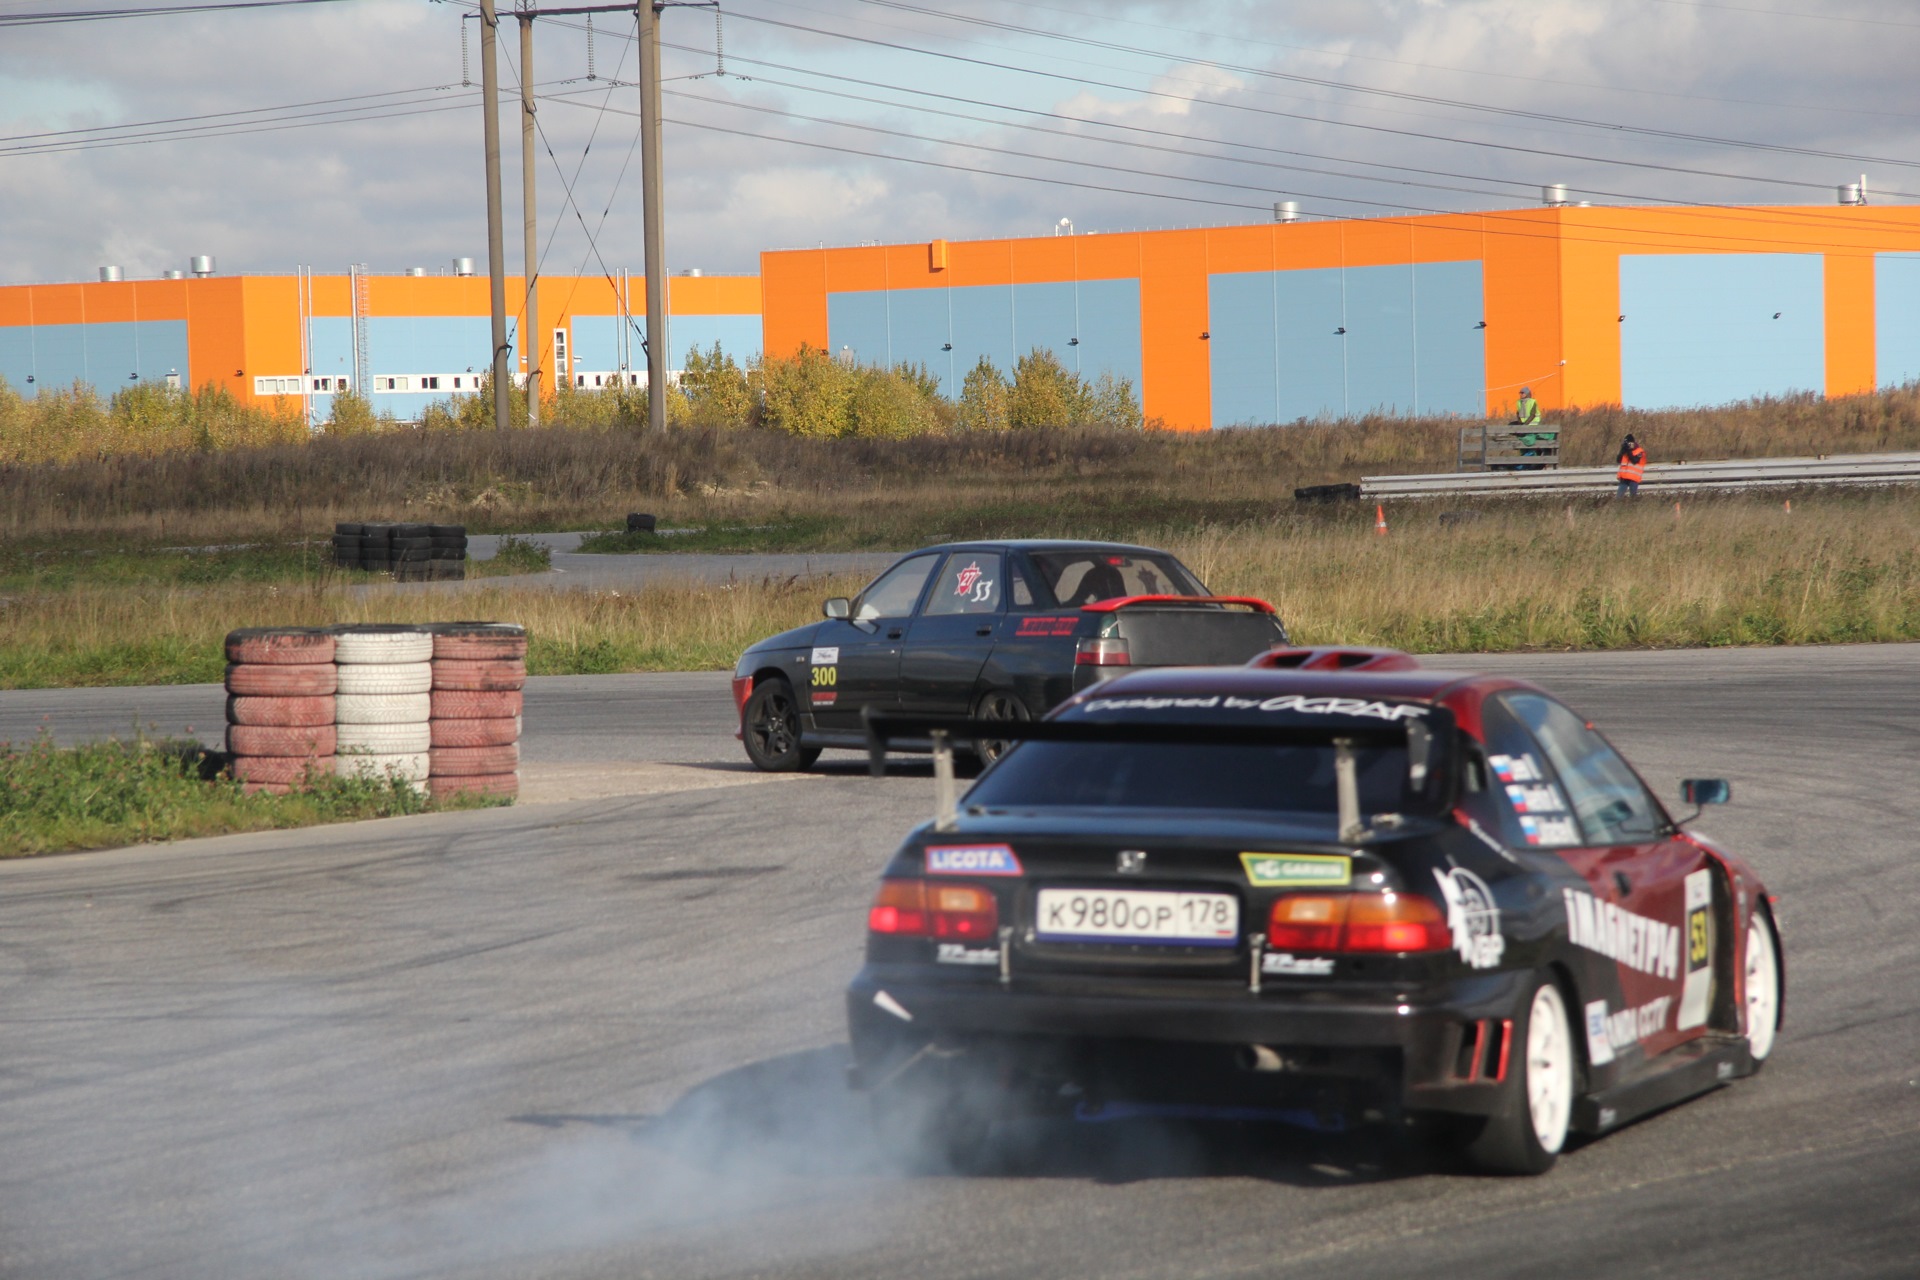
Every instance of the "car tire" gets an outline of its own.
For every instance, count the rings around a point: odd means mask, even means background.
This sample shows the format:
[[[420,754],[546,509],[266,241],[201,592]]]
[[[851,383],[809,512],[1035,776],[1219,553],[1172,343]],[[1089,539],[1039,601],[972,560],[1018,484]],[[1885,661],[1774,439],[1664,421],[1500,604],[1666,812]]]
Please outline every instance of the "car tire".
[[[756,767],[765,772],[794,772],[807,770],[820,755],[819,749],[801,746],[798,702],[791,686],[784,678],[774,677],[763,681],[755,688],[743,708],[741,724],[742,738],[749,758]]]
[[[1552,1168],[1567,1137],[1576,1089],[1576,1052],[1566,998],[1549,973],[1535,974],[1512,1027],[1514,1042],[1510,1068],[1495,1110],[1464,1148],[1469,1163],[1481,1172],[1503,1175],[1539,1175]]]
[[[1028,721],[1033,717],[1022,699],[1010,690],[994,689],[982,694],[975,707],[974,719]],[[974,745],[975,752],[983,765],[992,765],[1013,745],[1009,740],[979,740]]]
[[[1759,1071],[1772,1052],[1781,1018],[1782,965],[1777,934],[1766,911],[1762,908],[1755,911],[1748,924],[1745,973],[1743,982],[1745,1028],[1753,1070]]]

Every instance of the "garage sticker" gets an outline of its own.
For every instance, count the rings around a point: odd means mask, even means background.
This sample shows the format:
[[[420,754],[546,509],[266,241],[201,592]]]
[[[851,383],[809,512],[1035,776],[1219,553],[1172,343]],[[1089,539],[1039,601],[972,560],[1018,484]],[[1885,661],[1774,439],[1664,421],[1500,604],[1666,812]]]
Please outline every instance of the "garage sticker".
[[[1010,846],[1003,844],[930,846],[925,849],[926,869],[929,874],[944,874],[990,876],[1019,876],[1023,874],[1022,865]]]
[[[1352,883],[1351,859],[1346,856],[1242,852],[1240,857],[1250,884],[1256,887],[1343,887]]]
[[[1606,999],[1590,1002],[1585,1007],[1589,1061],[1595,1066],[1612,1062],[1616,1051],[1651,1037],[1665,1029],[1672,997],[1662,996],[1639,1007],[1612,1012]]]

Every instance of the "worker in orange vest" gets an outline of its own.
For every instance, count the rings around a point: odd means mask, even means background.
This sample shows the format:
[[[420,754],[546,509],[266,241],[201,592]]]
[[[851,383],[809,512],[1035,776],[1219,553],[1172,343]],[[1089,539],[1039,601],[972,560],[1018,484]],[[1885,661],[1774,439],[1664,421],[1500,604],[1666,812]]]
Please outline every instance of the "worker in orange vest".
[[[1647,453],[1632,434],[1627,434],[1622,441],[1618,457],[1616,497],[1637,497],[1644,476],[1647,459]]]

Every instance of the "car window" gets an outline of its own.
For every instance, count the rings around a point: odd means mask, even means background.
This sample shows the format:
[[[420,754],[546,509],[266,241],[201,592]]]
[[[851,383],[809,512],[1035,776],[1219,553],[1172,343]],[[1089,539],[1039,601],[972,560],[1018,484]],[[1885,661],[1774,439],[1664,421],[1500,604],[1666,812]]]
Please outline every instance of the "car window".
[[[1558,702],[1539,694],[1509,693],[1499,699],[1528,728],[1552,764],[1585,831],[1587,843],[1598,845],[1636,843],[1654,838],[1663,827],[1660,809],[1622,756],[1580,718]]]
[[[855,618],[862,620],[910,617],[928,576],[936,563],[937,556],[927,555],[914,557],[896,566],[870,585],[862,594],[854,613]]]
[[[949,555],[924,609],[928,616],[994,613],[1001,609],[1005,592],[1001,554],[989,552],[966,551]]]
[[[1016,608],[1026,608],[1034,606],[1036,602],[1035,593],[1029,581],[1026,571],[1017,560],[1008,560],[1008,577],[1010,585],[1012,606]]]
[[[1480,720],[1484,750],[1464,753],[1460,805],[1466,812],[1497,835],[1509,847],[1566,847],[1580,845],[1584,839],[1552,766],[1525,726],[1494,699],[1483,704]]]
[[[1058,603],[1064,607],[1075,607],[1100,600],[1143,595],[1205,595],[1205,589],[1170,556],[1130,554],[1100,551],[1037,552],[1031,557]]]

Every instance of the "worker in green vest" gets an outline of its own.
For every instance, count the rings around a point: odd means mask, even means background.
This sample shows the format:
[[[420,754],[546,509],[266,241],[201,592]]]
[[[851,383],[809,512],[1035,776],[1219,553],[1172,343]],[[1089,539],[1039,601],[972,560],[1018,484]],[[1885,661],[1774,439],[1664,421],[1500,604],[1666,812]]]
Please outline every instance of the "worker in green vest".
[[[1539,447],[1557,445],[1557,430],[1537,430],[1542,424],[1540,407],[1529,388],[1523,387],[1520,392],[1516,416],[1509,425],[1525,428],[1537,428],[1517,433],[1514,438],[1522,457],[1541,457],[1546,451]],[[1547,464],[1523,464],[1519,469],[1529,470],[1538,469]]]
[[[1533,426],[1540,422],[1540,408],[1538,402],[1532,396],[1530,388],[1521,388],[1516,418],[1509,424],[1517,426]]]

